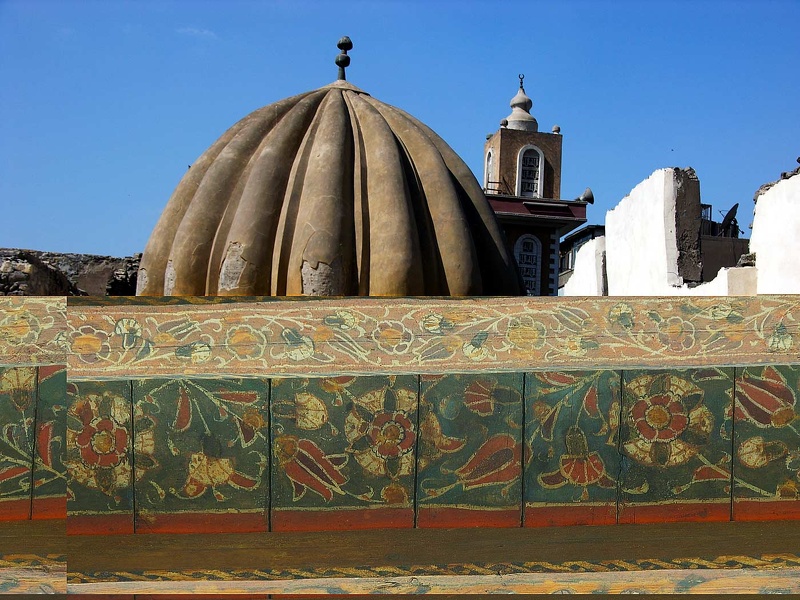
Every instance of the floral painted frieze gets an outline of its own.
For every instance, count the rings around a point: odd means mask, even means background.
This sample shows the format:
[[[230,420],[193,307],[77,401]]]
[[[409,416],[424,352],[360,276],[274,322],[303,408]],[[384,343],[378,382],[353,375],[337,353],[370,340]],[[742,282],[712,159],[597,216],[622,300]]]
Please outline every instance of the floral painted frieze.
[[[3,363],[12,365],[65,364],[68,347],[63,342],[63,334],[66,328],[66,297],[20,297],[6,296],[0,298],[0,354],[3,358]]]
[[[732,475],[731,462],[733,427],[730,415],[734,389],[732,368],[707,368],[669,371],[624,371],[620,445],[623,456],[619,516],[620,522],[674,521],[681,520],[729,520]]]
[[[105,382],[69,382],[67,386],[68,402],[66,417],[66,463],[68,474],[67,499],[68,527],[76,532],[77,517],[83,515],[113,516],[114,526],[109,528],[112,532],[133,532],[133,434],[132,421],[134,409],[131,398],[131,384],[127,381],[109,381]]]
[[[67,329],[59,334],[57,342],[69,354],[71,378],[225,373],[242,375],[335,376],[344,373],[432,373],[482,371],[521,371],[544,367],[555,369],[612,368],[630,364],[653,367],[744,364],[797,361],[799,305],[792,297],[764,296],[744,298],[575,299],[569,302],[545,298],[437,299],[338,299],[307,301],[234,302],[221,304],[130,304],[70,307]]]
[[[191,531],[197,525],[202,514],[203,531],[213,531],[216,522],[218,529],[230,530],[235,523],[237,531],[263,531],[267,529],[268,469],[268,381],[260,379],[222,379],[216,380],[157,379],[136,381],[133,385],[136,524],[136,531],[171,532]]]
[[[418,527],[452,527],[461,524],[492,526],[519,526],[521,521],[522,426],[523,420],[522,388],[524,379],[521,373],[482,373],[476,374],[424,375],[420,377],[420,443],[417,481]]]
[[[800,405],[797,400],[800,389],[800,368],[789,366],[766,366],[737,369],[735,400],[733,411],[735,437],[734,478],[735,493],[734,520],[765,520],[777,518],[800,518]]]
[[[274,530],[313,529],[323,523],[312,517],[326,519],[322,528],[413,527],[413,510],[418,393],[416,376],[376,376],[366,377],[340,376],[333,378],[272,380],[271,414],[273,455],[272,470],[272,525]]]
[[[32,472],[34,460],[34,429],[37,393],[37,371],[35,367],[0,367],[0,448],[0,520],[29,519],[31,512],[31,498]]]
[[[577,371],[567,372],[543,371],[526,374],[525,400],[527,413],[525,438],[528,446],[525,468],[525,524],[529,526],[616,523],[617,479],[621,463],[618,445],[620,402],[620,374],[614,371]]]

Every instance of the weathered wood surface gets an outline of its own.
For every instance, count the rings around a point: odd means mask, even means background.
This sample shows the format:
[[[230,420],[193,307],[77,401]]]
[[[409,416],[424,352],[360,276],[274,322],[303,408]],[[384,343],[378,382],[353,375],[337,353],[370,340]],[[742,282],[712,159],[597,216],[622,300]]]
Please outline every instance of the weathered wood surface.
[[[392,299],[366,298],[254,301],[230,303],[119,302],[94,306],[81,303],[70,305],[64,343],[69,350],[70,378],[139,377],[194,375],[323,376],[380,373],[403,374],[556,369],[717,366],[800,362],[800,303],[795,295],[720,298],[558,298]]]
[[[66,593],[66,579],[67,567],[65,525],[64,520],[30,521],[0,522],[0,594],[49,594]]]
[[[18,365],[65,364],[66,356],[69,347],[65,342],[64,334],[66,330],[66,309],[67,303],[65,297],[17,297],[5,296],[0,298],[0,364],[9,365]]]
[[[706,523],[613,527],[570,527],[546,529],[474,529],[194,535],[139,535],[115,537],[114,544],[92,536],[69,537],[69,591],[79,593],[382,593],[485,593],[496,592],[545,593],[567,588],[586,593],[638,589],[650,591],[756,592],[768,589],[800,592],[800,522]]]

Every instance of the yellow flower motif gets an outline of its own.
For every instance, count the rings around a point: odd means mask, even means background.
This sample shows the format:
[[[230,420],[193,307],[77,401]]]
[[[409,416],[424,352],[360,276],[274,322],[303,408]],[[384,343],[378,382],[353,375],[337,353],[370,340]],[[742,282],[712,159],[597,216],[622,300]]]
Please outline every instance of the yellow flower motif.
[[[17,310],[9,310],[0,321],[0,340],[4,340],[16,345],[27,344],[36,342],[41,332],[41,324],[36,316],[27,310]]]
[[[266,341],[264,335],[260,332],[248,325],[239,325],[228,330],[225,341],[226,347],[237,358],[241,360],[259,358],[263,353]]]
[[[586,356],[587,350],[582,338],[572,335],[565,338],[561,341],[563,352],[571,356],[578,357]]]
[[[92,363],[108,358],[111,352],[109,341],[109,336],[106,332],[96,329],[90,325],[83,325],[79,329],[68,334],[68,339],[67,343],[71,352],[76,355],[83,362],[88,363]]]
[[[541,349],[544,345],[546,340],[546,327],[541,323],[532,319],[530,316],[525,316],[519,319],[515,319],[510,322],[506,336],[507,339],[516,349],[528,351]]]

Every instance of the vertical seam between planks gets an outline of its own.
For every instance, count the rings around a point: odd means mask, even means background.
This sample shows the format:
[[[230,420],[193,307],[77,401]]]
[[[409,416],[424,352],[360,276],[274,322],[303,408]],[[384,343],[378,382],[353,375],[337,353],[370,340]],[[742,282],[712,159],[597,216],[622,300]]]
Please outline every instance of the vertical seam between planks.
[[[40,413],[39,409],[40,399],[40,386],[39,382],[40,372],[40,366],[34,367],[35,378],[34,379],[34,409],[30,448],[31,452],[31,465],[29,475],[29,497],[28,520],[33,520],[33,511],[35,491],[35,480],[34,476],[36,468],[36,459],[38,448],[38,432]]]
[[[525,521],[526,499],[526,484],[528,449],[526,433],[527,427],[527,397],[526,393],[527,387],[527,378],[528,374],[522,371],[522,385],[521,396],[522,408],[521,431],[521,441],[522,445],[521,460],[522,462],[520,470],[520,494],[521,498],[520,515],[520,527],[524,527]]]
[[[135,442],[136,438],[135,423],[135,410],[134,381],[129,379],[128,383],[130,402],[130,452],[131,474],[131,485],[130,489],[132,506],[132,519],[133,533],[137,533],[137,514],[136,491],[136,476],[135,453]]]
[[[626,458],[622,452],[622,442],[623,420],[625,400],[625,392],[624,387],[625,383],[624,370],[618,370],[619,377],[618,381],[619,399],[619,406],[617,418],[618,425],[617,430],[617,441],[616,448],[619,458],[619,463],[617,476],[616,505],[616,523],[619,524],[622,507],[622,480],[625,463]]]
[[[734,458],[735,454],[736,434],[735,403],[737,383],[737,374],[741,367],[734,367],[733,371],[732,392],[730,401],[731,403],[731,431],[730,454],[730,469],[731,473],[730,494],[730,520],[734,521],[735,486],[736,488],[734,468],[735,470],[735,462]]]
[[[421,443],[421,432],[420,427],[422,406],[421,375],[417,373],[416,378],[417,383],[416,422],[416,441],[414,451],[414,467],[413,488],[412,492],[413,496],[413,520],[412,524],[414,529],[418,527],[418,508],[419,510],[418,495],[419,467],[419,455]]]
[[[273,488],[272,464],[273,450],[272,413],[272,378],[266,379],[267,397],[266,410],[267,408],[267,475],[267,492],[265,506],[266,514],[267,530],[272,532],[272,514]]]

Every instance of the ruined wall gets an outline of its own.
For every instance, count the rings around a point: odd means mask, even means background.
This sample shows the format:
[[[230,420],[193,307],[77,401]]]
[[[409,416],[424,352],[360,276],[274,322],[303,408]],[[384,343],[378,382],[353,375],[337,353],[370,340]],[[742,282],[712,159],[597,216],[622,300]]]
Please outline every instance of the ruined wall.
[[[564,287],[564,296],[602,296],[607,295],[606,266],[605,262],[606,256],[605,236],[600,236],[583,244],[577,251],[573,273]]]
[[[800,174],[796,174],[767,187],[766,191],[758,195],[750,243],[750,251],[756,254],[756,267],[758,271],[757,289],[759,294],[784,293],[800,293]]]
[[[692,169],[667,168],[656,171],[647,179],[639,184],[613,209],[606,214],[606,241],[608,288],[609,295],[670,295],[686,281],[701,281],[699,234],[700,210],[699,183]]]
[[[98,296],[111,295],[135,295],[137,274],[141,254],[123,258],[86,254],[45,252],[32,250],[8,249],[0,249],[0,295],[63,295],[67,296],[86,295]]]

